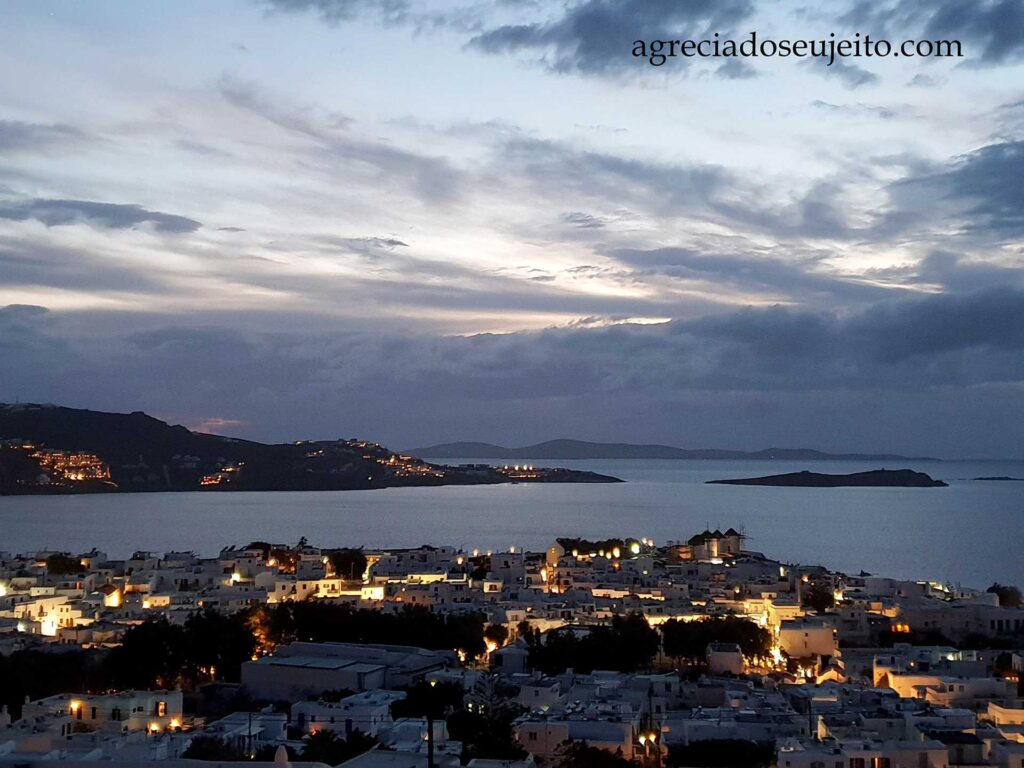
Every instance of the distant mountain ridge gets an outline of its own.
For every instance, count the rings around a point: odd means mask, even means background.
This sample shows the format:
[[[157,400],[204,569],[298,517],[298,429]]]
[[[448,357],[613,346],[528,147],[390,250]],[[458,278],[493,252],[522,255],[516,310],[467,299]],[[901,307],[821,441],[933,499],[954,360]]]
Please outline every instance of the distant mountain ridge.
[[[179,425],[172,425],[141,412],[111,413],[49,405],[0,403],[0,495],[25,494],[181,491],[311,491],[373,489],[400,486],[468,485],[533,482],[621,482],[616,478],[585,471],[568,469],[506,470],[484,466],[452,467],[431,464],[406,454],[396,454],[380,444],[356,438],[269,444],[195,432]]]
[[[811,449],[770,448],[758,451],[746,451],[722,449],[689,449],[657,444],[601,443],[567,439],[556,439],[524,447],[510,448],[483,442],[453,442],[412,449],[406,452],[420,457],[442,459],[468,458],[560,460],[575,459],[682,459],[699,460],[722,459],[749,460],[773,460],[927,461],[940,461],[930,457],[911,457],[895,454],[868,454],[852,453],[834,454]]]

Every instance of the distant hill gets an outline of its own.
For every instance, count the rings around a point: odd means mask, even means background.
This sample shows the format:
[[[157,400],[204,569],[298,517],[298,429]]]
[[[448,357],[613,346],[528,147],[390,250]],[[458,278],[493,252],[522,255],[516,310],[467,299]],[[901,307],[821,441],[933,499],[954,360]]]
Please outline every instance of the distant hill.
[[[810,449],[770,448],[753,452],[722,449],[688,449],[656,444],[600,443],[566,439],[557,439],[523,447],[511,448],[480,442],[454,442],[413,449],[407,452],[421,457],[443,459],[466,458],[487,458],[504,460],[631,459],[678,459],[701,460],[717,459],[756,460],[785,460],[802,461],[811,460],[912,461],[937,460],[924,457],[908,457],[892,454],[832,454]]]
[[[914,487],[919,488],[946,487],[947,483],[932,478],[927,474],[907,469],[893,470],[880,469],[871,471],[848,474],[827,474],[804,471],[762,477],[705,481],[710,484],[803,487],[823,488],[838,487]]]
[[[619,482],[616,478],[575,470],[540,469],[528,472],[507,472],[486,466],[448,467],[428,463],[408,454],[396,454],[376,443],[354,439],[267,444],[192,431],[183,426],[174,426],[141,412],[112,413],[37,404],[0,405],[0,494],[32,494],[143,491],[347,490],[407,486],[525,482]]]

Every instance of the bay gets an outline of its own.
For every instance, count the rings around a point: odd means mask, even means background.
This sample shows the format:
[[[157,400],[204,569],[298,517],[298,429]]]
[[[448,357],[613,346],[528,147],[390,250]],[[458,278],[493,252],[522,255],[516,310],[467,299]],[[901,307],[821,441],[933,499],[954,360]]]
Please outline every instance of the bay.
[[[782,488],[704,484],[706,480],[757,476],[804,470],[840,474],[881,468],[878,462],[681,461],[657,460],[530,461],[538,466],[564,466],[614,475],[628,481],[621,484],[537,484],[394,489],[340,492],[106,494],[83,496],[0,497],[0,551],[25,552],[49,548],[81,552],[95,547],[117,558],[139,551],[192,550],[208,557],[224,546],[262,539],[293,544],[301,535],[320,546],[402,547],[423,544],[453,544],[468,549],[546,548],[556,536],[638,536],[663,541],[684,539],[707,528],[736,528],[747,534],[747,547],[790,562],[814,563],[856,574],[861,571],[902,578],[929,579],[985,588],[994,581],[1024,585],[1024,482],[975,481],[978,476],[1024,477],[1024,462],[888,462],[887,469],[910,468],[949,482],[949,488]]]

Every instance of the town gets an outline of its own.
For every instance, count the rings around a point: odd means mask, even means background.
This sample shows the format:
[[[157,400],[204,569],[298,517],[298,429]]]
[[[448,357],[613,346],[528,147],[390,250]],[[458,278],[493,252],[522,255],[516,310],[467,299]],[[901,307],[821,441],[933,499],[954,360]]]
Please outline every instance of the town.
[[[193,765],[246,761],[266,765],[423,766],[771,766],[782,768],[947,768],[955,766],[1024,767],[1024,609],[1019,588],[1003,585],[974,589],[782,562],[750,549],[742,531],[703,530],[683,541],[657,543],[645,537],[598,540],[559,537],[544,552],[463,550],[452,546],[370,549],[259,542],[227,547],[211,559],[190,552],[138,553],[121,560],[99,551],[0,554],[0,767],[40,762]]]

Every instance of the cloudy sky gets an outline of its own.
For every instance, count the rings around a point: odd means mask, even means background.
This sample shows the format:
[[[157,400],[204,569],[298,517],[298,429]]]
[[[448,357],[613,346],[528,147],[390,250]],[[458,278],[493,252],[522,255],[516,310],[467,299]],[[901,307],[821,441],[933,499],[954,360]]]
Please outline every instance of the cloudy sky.
[[[10,1],[0,28],[0,398],[123,411],[140,409],[192,427],[266,440],[362,436],[402,447],[462,438],[519,444],[557,437],[739,448],[782,446],[986,457],[1024,456],[1024,0],[677,0],[252,0],[162,3]],[[630,57],[633,39],[750,32],[763,36],[807,38],[854,34],[961,39],[964,59],[858,59],[830,68],[810,60],[675,60],[658,69]]]

